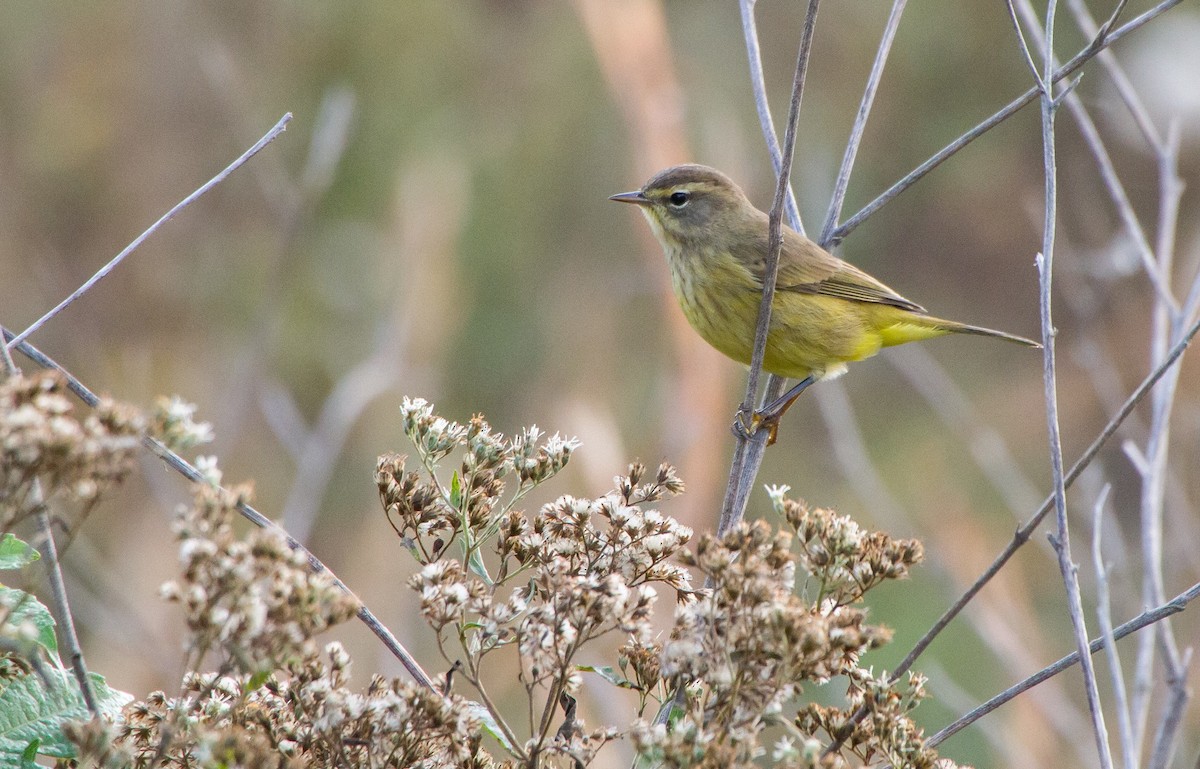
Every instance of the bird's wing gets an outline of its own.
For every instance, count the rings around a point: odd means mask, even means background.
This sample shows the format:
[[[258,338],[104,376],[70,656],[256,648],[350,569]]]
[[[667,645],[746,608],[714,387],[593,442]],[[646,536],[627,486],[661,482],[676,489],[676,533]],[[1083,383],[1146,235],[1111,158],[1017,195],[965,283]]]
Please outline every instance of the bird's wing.
[[[785,229],[777,280],[777,291],[829,296],[857,302],[885,304],[912,312],[926,314],[924,308],[900,295],[862,270],[829,253],[812,241],[789,229]],[[765,263],[759,260],[750,269],[761,286],[765,275]],[[762,253],[766,253],[766,239],[764,234]]]

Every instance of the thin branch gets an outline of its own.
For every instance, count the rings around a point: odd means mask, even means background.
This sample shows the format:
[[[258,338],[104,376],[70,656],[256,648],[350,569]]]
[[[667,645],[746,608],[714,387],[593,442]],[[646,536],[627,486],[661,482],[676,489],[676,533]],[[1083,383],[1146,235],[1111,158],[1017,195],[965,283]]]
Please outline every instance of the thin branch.
[[[210,180],[178,203],[127,246],[115,257],[65,299],[19,334],[7,345],[10,349],[22,342],[80,297],[111,272],[131,253],[163,225],[226,178],[265,147],[286,129],[286,125],[292,118],[291,113],[287,113],[263,137],[231,164]]]
[[[769,105],[766,89],[754,10],[757,0],[740,0],[739,4],[743,28],[743,34],[748,57],[752,89],[760,123],[776,175],[781,175],[783,167],[783,153],[774,129],[774,122]],[[788,220],[792,227],[801,234],[805,233],[794,194],[789,183],[786,203]]]
[[[38,548],[44,563],[53,601],[60,634],[87,709],[93,718],[100,718],[100,712],[74,624],[49,515],[45,505],[43,490],[39,479],[34,478],[30,492],[30,500],[35,509],[38,531]]]
[[[769,215],[768,234],[768,253],[766,257],[763,293],[758,315],[755,340],[745,395],[740,408],[740,414],[753,413],[765,353],[782,243],[782,222],[789,186],[790,172],[794,153],[797,126],[808,62],[820,0],[809,0],[799,48],[788,117],[774,203]],[[728,506],[722,508],[719,531],[726,531],[740,521],[744,512],[744,506],[735,506],[738,500],[748,500],[748,490],[753,484],[768,436],[766,431],[760,431],[749,439],[739,436],[739,449],[733,463],[739,470],[737,477],[731,476],[725,497]],[[749,448],[741,448],[749,443],[762,443],[761,449],[751,452]],[[754,454],[760,455],[759,463],[751,464],[746,460]]]
[[[1167,683],[1169,696],[1163,708],[1148,764],[1148,769],[1166,769],[1174,754],[1177,743],[1178,732],[1183,722],[1183,717],[1186,712],[1190,694],[1186,677],[1191,658],[1191,648],[1183,654],[1177,671],[1168,671]]]
[[[766,435],[757,434],[749,440],[737,440],[721,508],[722,512],[718,525],[718,534],[722,534],[742,519],[751,492],[766,449]],[[783,165],[783,153],[776,134],[767,96],[754,10],[756,0],[740,0],[739,4],[748,58],[751,84],[761,128],[777,177],[781,176]],[[787,213],[790,226],[801,234],[806,233],[789,183],[787,195]],[[785,378],[773,375],[768,376],[762,402],[770,402],[782,393]]]
[[[825,222],[822,228],[820,242],[825,244],[829,241],[841,215],[845,196],[856,156],[891,47],[907,0],[894,0],[864,91],[844,154]]]
[[[1035,674],[1007,689],[942,729],[926,741],[926,746],[935,747],[962,729],[1026,691],[1076,664],[1081,654],[1075,651]],[[1189,603],[1200,595],[1200,583],[1197,583],[1167,603],[1145,612],[1115,628],[1112,635],[1114,641],[1119,640],[1146,627],[1184,610]],[[1106,645],[1106,640],[1102,637],[1091,641],[1088,646],[1089,654],[1094,654]]]
[[[865,220],[909,187],[964,147],[1039,97],[1040,90],[1034,86],[987,119],[948,145],[893,185],[851,217],[834,231],[829,244],[839,243]],[[1056,82],[1073,73],[1104,49],[1181,2],[1183,0],[1163,0],[1159,4],[1111,32],[1102,31],[1090,44],[1054,73],[1051,81]]]
[[[1166,302],[1172,313],[1178,313],[1178,304],[1169,286],[1169,272],[1165,272],[1154,260],[1154,253],[1130,200],[1118,175],[1110,155],[1093,121],[1077,95],[1071,95],[1065,102],[1079,127],[1096,163],[1105,187],[1127,232],[1133,240],[1143,267],[1159,298]]]
[[[1041,120],[1045,184],[1043,249],[1037,260],[1040,283],[1040,299],[1044,369],[1044,390],[1057,536],[1050,538],[1056,552],[1066,592],[1068,612],[1077,647],[1080,651],[1086,698],[1092,720],[1093,732],[1102,769],[1112,769],[1113,765],[1095,671],[1090,655],[1084,654],[1088,647],[1088,638],[1076,563],[1072,561],[1069,522],[1066,509],[1066,497],[1058,407],[1055,345],[1056,331],[1053,325],[1051,293],[1057,220],[1057,180],[1055,119],[1059,102],[1055,97],[1052,79],[1054,71],[1054,36],[1057,1],[1049,0],[1046,12],[1044,50],[1044,73],[1039,82],[1041,90]]]
[[[1149,475],[1143,477],[1141,520],[1143,556],[1143,595],[1149,604],[1157,602],[1164,593],[1163,558],[1163,516],[1168,467],[1169,438],[1171,419],[1179,375],[1177,371],[1155,394],[1152,404],[1149,436],[1144,449]],[[1164,768],[1173,751],[1181,714],[1189,698],[1186,681],[1187,653],[1181,654],[1173,632],[1168,624],[1157,628],[1157,638],[1162,654],[1169,694],[1154,739],[1149,766],[1153,769]],[[1160,199],[1156,250],[1160,269],[1170,273],[1173,267],[1179,200],[1183,190],[1177,176],[1178,128],[1173,125],[1159,154]],[[1152,361],[1161,356],[1169,341],[1179,330],[1180,314],[1160,300],[1153,311]],[[1199,276],[1190,288],[1185,312],[1194,312]],[[1150,652],[1144,656],[1152,659],[1154,646],[1148,645]],[[1148,713],[1148,696],[1144,701]]]
[[[1097,616],[1106,657],[1114,696],[1114,708],[1117,714],[1118,730],[1124,769],[1137,769],[1137,747],[1134,741],[1129,705],[1120,657],[1113,636],[1113,632],[1108,575],[1109,571],[1103,556],[1103,535],[1104,509],[1111,490],[1111,484],[1105,484],[1095,502],[1093,509],[1092,558],[1097,577]]]
[[[1101,64],[1106,70],[1118,93],[1137,124],[1148,144],[1157,151],[1164,145],[1162,138],[1136,90],[1111,50],[1104,50],[1098,57]],[[1067,0],[1068,6],[1076,18],[1077,27],[1088,37],[1093,38],[1099,36],[1099,28],[1083,0]],[[1118,7],[1117,12],[1123,9],[1125,2],[1122,0]]]
[[[304,554],[315,573],[326,573],[336,585],[359,602],[358,617],[385,645],[418,683],[435,692],[440,691],[415,659],[391,632],[349,588],[311,552],[284,530],[250,505],[240,502],[237,507],[241,515],[255,525],[264,528],[273,528],[283,533],[290,548]],[[69,389],[88,405],[94,408],[99,404],[99,398],[69,371],[27,342],[20,342],[15,347],[40,367],[56,370],[63,376]],[[144,436],[141,441],[145,447],[190,481],[200,483],[208,482],[195,467],[180,457],[159,441],[149,436]],[[0,327],[5,340],[13,339],[15,335],[7,329]]]
[[[1010,20],[1014,28],[1022,55],[1039,91],[1044,89],[1045,85],[1035,63],[1023,30],[1019,20],[1012,0],[1006,0],[1005,4],[1008,11]]]

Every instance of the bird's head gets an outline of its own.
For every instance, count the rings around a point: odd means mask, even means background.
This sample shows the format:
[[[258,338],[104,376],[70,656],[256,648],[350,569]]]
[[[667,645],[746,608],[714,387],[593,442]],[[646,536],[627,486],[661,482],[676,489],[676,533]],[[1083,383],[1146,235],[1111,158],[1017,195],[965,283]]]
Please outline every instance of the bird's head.
[[[610,200],[638,205],[665,246],[680,247],[695,241],[711,241],[715,238],[738,231],[747,224],[755,223],[758,212],[737,185],[720,171],[703,165],[687,164],[672,167],[658,173],[639,190],[610,196]]]

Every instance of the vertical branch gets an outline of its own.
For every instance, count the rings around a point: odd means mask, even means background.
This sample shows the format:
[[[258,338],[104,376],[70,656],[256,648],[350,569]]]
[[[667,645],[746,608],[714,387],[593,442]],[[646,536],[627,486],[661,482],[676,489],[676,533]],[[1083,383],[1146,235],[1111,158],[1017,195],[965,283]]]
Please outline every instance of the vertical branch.
[[[757,321],[755,342],[745,394],[739,413],[752,413],[764,359],[777,276],[779,256],[782,244],[782,220],[788,197],[790,173],[794,152],[798,119],[819,0],[809,0],[798,54],[788,117],[777,178],[776,193],[769,217],[768,238],[769,247],[765,267],[762,298]],[[739,438],[719,524],[718,531],[724,532],[741,520],[750,490],[756,477],[768,436],[764,430],[749,438]],[[782,381],[773,376],[769,388],[782,386]],[[751,53],[752,63],[757,57],[756,53]],[[765,106],[765,91],[760,98]]]
[[[31,489],[31,502],[35,507],[39,538],[38,549],[44,559],[59,626],[75,677],[89,712],[93,718],[99,718],[100,713],[73,621],[49,514],[45,507],[42,488],[39,480],[35,479]]]
[[[907,0],[894,0],[892,8],[883,33],[851,132],[835,184],[833,195],[819,241],[823,246],[829,242],[840,218],[849,180],[877,89]]]
[[[743,28],[743,32],[749,63],[752,90],[759,119],[772,163],[777,176],[782,173],[783,163],[783,154],[774,127],[774,122],[769,105],[766,89],[754,10],[757,0],[740,0],[739,4]],[[805,233],[794,194],[789,184],[787,192],[786,212],[790,226],[801,234]]]
[[[1057,195],[1054,117],[1060,102],[1055,98],[1053,82],[1055,73],[1053,47],[1056,0],[1049,0],[1046,13],[1045,32],[1044,73],[1038,82],[1041,93],[1041,118],[1045,180],[1045,208],[1042,252],[1037,259],[1040,281],[1040,297],[1042,336],[1044,348],[1044,384],[1054,500],[1058,534],[1054,544],[1067,593],[1068,609],[1084,678],[1087,700],[1093,723],[1093,732],[1102,769],[1112,769],[1112,762],[1093,664],[1089,652],[1089,643],[1082,606],[1076,565],[1071,561],[1070,536],[1065,501],[1065,485],[1058,413],[1055,359],[1055,332],[1052,319],[1051,294],[1056,226]]]
[[[1112,485],[1105,484],[1094,504],[1092,554],[1093,562],[1097,577],[1097,616],[1112,685],[1121,752],[1124,769],[1137,769],[1137,750],[1133,735],[1131,716],[1120,657],[1114,640],[1108,577],[1108,568],[1104,561],[1102,544],[1104,510]]]
[[[1143,601],[1165,593],[1163,567],[1163,518],[1168,469],[1169,434],[1178,378],[1177,372],[1155,393],[1151,402],[1150,432],[1144,452],[1146,463],[1142,479],[1141,528],[1143,555]],[[1155,635],[1162,653],[1169,695],[1152,746],[1149,766],[1155,769],[1166,766],[1172,752],[1182,713],[1189,697],[1186,682],[1187,654],[1181,654],[1170,624],[1157,627]],[[1182,184],[1177,176],[1178,136],[1177,126],[1172,126],[1167,139],[1159,148],[1160,200],[1156,248],[1159,269],[1169,275],[1173,269],[1176,227]],[[1187,317],[1195,312],[1198,281],[1192,286],[1181,312],[1160,299],[1156,303],[1153,318],[1152,363],[1159,360],[1179,332]],[[1153,684],[1153,671],[1149,670],[1148,680],[1136,682],[1139,694],[1143,693],[1140,725],[1144,728],[1150,690]],[[1146,642],[1140,651],[1152,659],[1154,652],[1153,643]]]

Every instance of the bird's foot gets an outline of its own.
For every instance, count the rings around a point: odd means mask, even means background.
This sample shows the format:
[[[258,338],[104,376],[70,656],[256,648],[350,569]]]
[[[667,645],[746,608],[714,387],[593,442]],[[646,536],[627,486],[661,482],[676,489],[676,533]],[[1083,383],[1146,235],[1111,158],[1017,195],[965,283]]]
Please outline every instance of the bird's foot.
[[[744,440],[750,440],[761,428],[766,427],[769,431],[767,442],[767,446],[773,445],[776,440],[778,431],[780,414],[773,414],[761,411],[749,411],[745,409],[739,408],[736,413],[731,429],[734,435]]]

